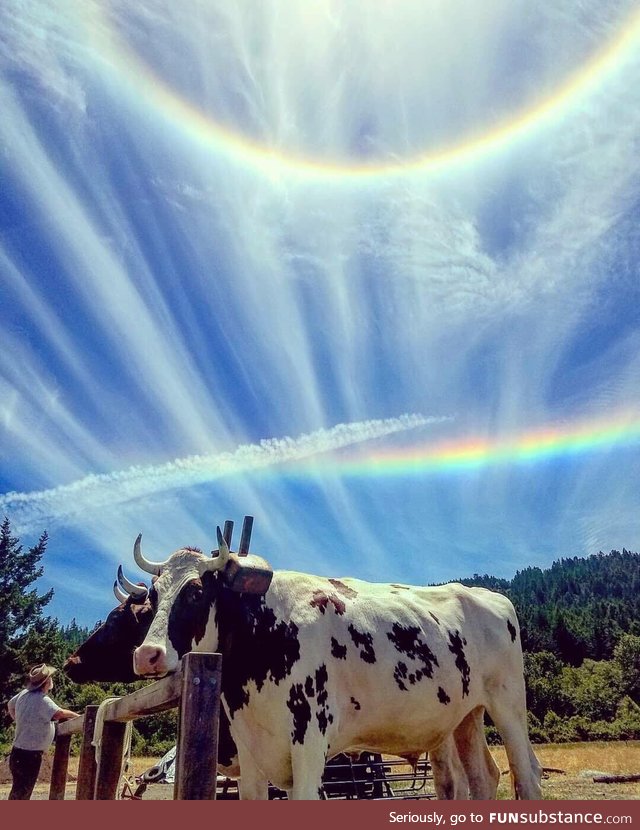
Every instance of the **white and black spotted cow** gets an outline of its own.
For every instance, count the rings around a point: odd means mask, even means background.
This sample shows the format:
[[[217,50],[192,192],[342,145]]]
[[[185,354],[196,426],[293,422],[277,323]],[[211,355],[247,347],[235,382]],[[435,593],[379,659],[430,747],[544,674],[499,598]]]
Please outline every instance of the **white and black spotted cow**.
[[[105,622],[65,662],[64,671],[74,682],[83,683],[99,681],[120,682],[129,682],[137,678],[133,670],[133,652],[144,640],[154,615],[154,611],[149,601],[147,588],[130,582],[118,568],[118,582],[113,585],[114,592],[120,604],[110,612]],[[442,744],[432,755],[431,762],[434,774],[434,784],[439,798],[469,798],[469,786],[455,746],[451,740]],[[231,735],[228,719],[223,707],[220,712],[218,747],[218,769],[224,775],[239,779],[240,770],[236,747]],[[475,797],[490,797],[492,780],[489,773],[488,781],[472,782],[471,794]],[[486,747],[481,717],[479,723],[470,726],[480,729],[479,748]],[[262,785],[265,798],[268,791],[268,782],[264,778]]]
[[[156,613],[143,644],[134,653],[134,670],[142,676],[161,676],[178,668],[180,656],[190,650],[217,651],[223,654],[222,699],[239,753],[242,798],[265,797],[265,777],[296,799],[318,799],[325,759],[343,751],[376,751],[413,759],[428,750],[441,759],[445,774],[455,778],[452,734],[475,798],[495,795],[496,771],[481,735],[483,708],[489,712],[505,743],[517,798],[540,798],[540,768],[528,741],[522,656],[516,614],[510,601],[496,592],[454,584],[436,587],[375,584],[353,579],[331,579],[286,571],[276,571],[266,593],[251,593],[248,582],[239,594],[228,577],[239,565],[218,530],[219,552],[212,559],[189,547],[175,552],[163,563],[151,563],[142,556],[139,536],[133,551],[139,567],[157,575],[150,597]]]

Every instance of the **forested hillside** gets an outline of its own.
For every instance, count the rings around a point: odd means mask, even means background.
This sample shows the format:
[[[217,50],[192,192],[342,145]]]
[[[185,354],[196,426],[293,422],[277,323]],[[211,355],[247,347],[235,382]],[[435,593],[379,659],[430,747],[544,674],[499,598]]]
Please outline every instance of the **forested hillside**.
[[[605,554],[561,559],[545,570],[534,567],[518,571],[511,581],[485,575],[459,580],[465,584],[481,586],[507,594],[516,608],[521,625],[532,739],[539,741],[593,740],[640,738],[640,555],[626,550]]]
[[[488,575],[459,580],[464,584],[482,586],[505,593],[515,605],[520,621],[523,647],[525,651],[551,651],[564,663],[579,666],[586,657],[595,660],[610,660],[616,645],[623,633],[640,634],[640,554],[614,550],[607,554],[599,553],[586,558],[564,558],[557,561],[548,569],[533,567],[518,571],[512,580],[497,579]]]

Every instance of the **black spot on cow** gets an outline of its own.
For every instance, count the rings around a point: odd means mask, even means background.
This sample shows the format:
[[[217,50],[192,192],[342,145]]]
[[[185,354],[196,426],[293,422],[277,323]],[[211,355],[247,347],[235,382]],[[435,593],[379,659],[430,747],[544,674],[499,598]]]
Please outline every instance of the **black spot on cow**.
[[[353,697],[351,697],[350,700],[355,710],[358,711],[361,709],[361,704]]]
[[[219,629],[220,643],[225,669],[222,675],[222,690],[232,719],[235,712],[247,704],[249,697],[249,682],[253,681],[259,692],[267,681],[277,684],[289,677],[293,666],[300,660],[300,645],[298,637],[298,628],[293,622],[278,618],[272,609],[267,607],[263,596],[234,593],[218,581],[217,586],[216,619]]]
[[[317,700],[318,708],[316,712],[316,717],[320,731],[324,736],[329,724],[333,722],[334,718],[330,710],[328,703],[328,694],[327,687],[328,675],[326,666],[323,664],[316,670],[315,675],[317,694]]]
[[[507,626],[512,642],[515,642],[517,634],[515,626],[512,623],[510,619],[507,619]]]
[[[290,689],[289,698],[287,702],[287,706],[292,713],[293,717],[293,728],[291,734],[293,744],[303,744],[306,731],[311,719],[311,709],[308,701],[305,695],[301,684],[293,684]]]
[[[431,612],[429,612],[430,615],[437,625],[441,625],[440,624],[439,618],[436,615]]]
[[[318,589],[313,592],[313,597],[310,602],[311,607],[317,607],[324,614],[328,606],[332,605],[336,614],[343,615],[345,611],[345,603],[338,595],[332,592],[328,593],[320,589]]]
[[[214,581],[214,575],[206,571],[202,578],[189,580],[180,591],[171,606],[168,623],[168,638],[180,658],[192,649],[193,645],[199,643],[204,636],[214,595],[213,585]],[[154,587],[151,593],[155,593]]]
[[[347,652],[347,646],[341,644],[333,637],[331,637],[331,652],[332,656],[338,659],[346,660]]]
[[[411,685],[415,685],[416,683],[420,681],[423,675],[421,671],[419,669],[414,673],[408,673],[408,679]]]
[[[407,677],[408,671],[406,664],[402,662],[398,662],[395,667],[393,675],[396,682],[398,686],[401,690],[408,691],[408,688],[404,682]]]
[[[328,580],[338,592],[347,598],[351,599],[355,599],[358,595],[357,591],[341,582],[342,581],[335,579],[331,578]]]
[[[449,638],[450,642],[449,649],[456,657],[455,664],[461,674],[462,686],[462,696],[469,695],[470,671],[470,667],[466,659],[463,646],[463,641],[458,631],[453,632],[449,631]]]
[[[433,678],[434,667],[439,665],[435,655],[421,637],[421,630],[414,626],[402,626],[395,622],[392,627],[392,631],[387,633],[387,637],[393,644],[397,651],[404,654],[409,658],[420,662],[420,667],[406,677],[413,685],[424,677]]]
[[[322,705],[325,704],[328,696],[326,685],[328,680],[328,675],[326,667],[323,663],[316,671],[315,675],[317,692],[317,698],[318,704]]]
[[[318,711],[316,715],[320,731],[324,736],[330,723],[332,723],[334,719],[328,708],[325,707],[324,709]]]
[[[305,682],[305,693],[307,697],[314,697],[315,695],[313,680],[309,675]]]
[[[371,634],[358,631],[352,624],[349,624],[348,630],[353,642],[356,647],[361,648],[360,653],[360,657],[364,662],[372,664],[376,662],[376,656],[373,647],[373,638]]]
[[[442,687],[438,687],[438,698],[439,702],[445,705],[449,703],[451,699]]]

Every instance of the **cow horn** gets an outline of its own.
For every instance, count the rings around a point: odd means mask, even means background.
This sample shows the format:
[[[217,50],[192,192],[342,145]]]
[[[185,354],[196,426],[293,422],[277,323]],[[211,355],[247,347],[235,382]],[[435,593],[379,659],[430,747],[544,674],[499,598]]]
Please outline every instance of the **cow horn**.
[[[158,576],[162,567],[165,563],[164,562],[160,563],[150,561],[145,559],[141,551],[141,542],[142,534],[139,534],[134,544],[134,560],[140,569],[148,573]]]
[[[244,556],[248,555],[254,518],[251,516],[246,515],[244,518],[240,543],[238,550],[238,556]]]
[[[229,560],[230,553],[228,545],[221,531],[219,525],[217,528],[218,554],[210,560],[208,560],[202,569],[203,571],[218,571],[225,567],[225,566]]]
[[[117,580],[120,585],[128,594],[134,598],[142,601],[146,598],[148,591],[146,587],[131,582],[124,574],[121,565],[118,565]]]
[[[113,587],[113,591],[115,596],[119,603],[125,603],[129,598],[127,594],[119,588],[117,581],[114,581]]]

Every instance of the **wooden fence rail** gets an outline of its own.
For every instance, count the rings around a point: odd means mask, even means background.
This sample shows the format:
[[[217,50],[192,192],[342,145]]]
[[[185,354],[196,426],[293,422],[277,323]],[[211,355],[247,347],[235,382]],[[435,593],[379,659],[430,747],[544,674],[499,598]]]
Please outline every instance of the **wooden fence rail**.
[[[190,652],[183,657],[181,669],[175,673],[107,704],[104,708],[104,720],[98,764],[95,758],[95,749],[92,743],[98,706],[88,706],[83,716],[58,724],[49,798],[53,800],[64,799],[71,735],[83,733],[75,799],[115,800],[120,778],[127,722],[173,708],[179,708],[174,798],[178,800],[215,799],[217,775],[217,752],[220,698],[221,654]]]

